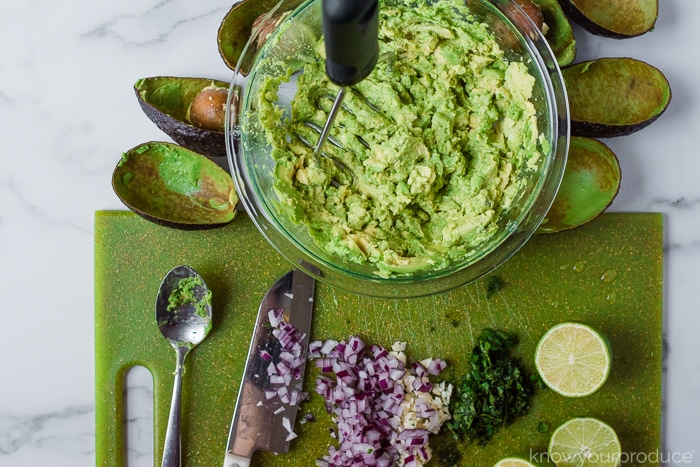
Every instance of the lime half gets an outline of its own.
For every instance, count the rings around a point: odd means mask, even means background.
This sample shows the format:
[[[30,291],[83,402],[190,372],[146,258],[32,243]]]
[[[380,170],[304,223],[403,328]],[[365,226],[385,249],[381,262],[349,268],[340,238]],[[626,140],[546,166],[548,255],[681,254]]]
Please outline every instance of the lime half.
[[[621,446],[616,433],[610,426],[595,418],[574,418],[564,423],[554,431],[550,440],[548,451],[550,460],[555,463],[557,467],[615,467],[619,465],[621,457]]]
[[[533,464],[523,459],[514,457],[510,457],[499,460],[493,467],[535,467]]]
[[[562,323],[548,330],[540,340],[535,353],[535,364],[540,376],[548,387],[564,396],[575,397],[590,395],[601,387],[609,375],[611,364],[611,352],[606,339],[598,332],[589,326],[578,323]]]

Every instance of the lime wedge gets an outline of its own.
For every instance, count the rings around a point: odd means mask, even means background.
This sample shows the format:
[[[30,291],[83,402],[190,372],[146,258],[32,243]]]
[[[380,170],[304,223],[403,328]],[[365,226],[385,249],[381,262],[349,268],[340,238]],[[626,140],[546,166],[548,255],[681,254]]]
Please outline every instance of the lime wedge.
[[[621,456],[621,446],[616,433],[610,426],[595,418],[574,418],[564,423],[555,430],[551,437],[548,450],[549,458],[558,467],[615,467],[619,465]]]
[[[514,457],[507,457],[509,458],[504,458],[498,461],[493,467],[535,467],[534,465],[527,461],[523,459]]]
[[[546,385],[561,395],[575,397],[590,395],[601,387],[609,375],[612,357],[610,349],[606,339],[598,332],[589,326],[577,323],[562,323],[548,330],[540,340],[537,346],[535,354],[535,364],[539,374]]]

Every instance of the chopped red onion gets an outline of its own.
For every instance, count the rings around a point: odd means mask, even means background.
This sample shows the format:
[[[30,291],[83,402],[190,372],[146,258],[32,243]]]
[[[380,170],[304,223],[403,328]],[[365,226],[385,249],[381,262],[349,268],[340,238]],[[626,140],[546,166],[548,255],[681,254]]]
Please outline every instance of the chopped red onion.
[[[322,354],[327,355],[337,346],[338,342],[333,340],[326,340],[322,345],[320,351]]]
[[[432,375],[439,375],[440,372],[446,368],[447,364],[446,362],[438,358],[431,360],[428,366],[428,373]]]
[[[323,341],[316,341],[309,343],[309,358],[320,358],[321,356],[321,349],[323,345]]]
[[[371,345],[365,354],[365,343],[357,336],[352,336],[346,341],[329,341],[312,343],[315,363],[322,373],[316,380],[316,392],[324,397],[327,409],[336,424],[336,430],[331,430],[331,436],[338,440],[338,447],[330,446],[326,456],[318,460],[317,465],[333,467],[348,466],[421,466],[431,458],[427,440],[430,433],[437,433],[443,422],[449,418],[447,408],[451,386],[446,390],[443,382],[437,386],[428,380],[430,375],[437,375],[445,366],[442,360],[425,360],[419,363],[406,364],[405,344],[396,342],[391,351],[377,345]],[[434,396],[442,400],[433,407]]]
[[[283,315],[284,314],[279,310],[270,309],[268,313],[268,317],[270,324],[273,328],[277,328],[279,325]]]
[[[298,389],[288,390],[292,380],[300,380],[303,373],[301,369],[305,359],[303,345],[306,335],[284,320],[283,310],[269,310],[268,316],[273,336],[277,338],[281,347],[278,357],[266,350],[261,350],[260,355],[263,360],[269,362],[266,372],[269,378],[270,388],[264,391],[264,396],[266,400],[278,399],[282,404],[295,406],[308,397],[308,393],[301,393]],[[283,416],[283,424],[288,432],[287,441],[294,439],[297,435],[293,432],[290,420]],[[274,413],[278,414],[285,410],[285,406],[279,406]]]

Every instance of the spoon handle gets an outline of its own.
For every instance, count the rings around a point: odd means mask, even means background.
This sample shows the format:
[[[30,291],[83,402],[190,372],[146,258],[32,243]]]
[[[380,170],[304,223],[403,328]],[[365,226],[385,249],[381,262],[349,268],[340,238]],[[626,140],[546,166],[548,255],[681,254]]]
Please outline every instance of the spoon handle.
[[[181,400],[182,378],[185,358],[189,350],[187,346],[176,346],[177,359],[172,398],[165,439],[161,467],[181,467],[181,430],[180,426],[181,416]]]

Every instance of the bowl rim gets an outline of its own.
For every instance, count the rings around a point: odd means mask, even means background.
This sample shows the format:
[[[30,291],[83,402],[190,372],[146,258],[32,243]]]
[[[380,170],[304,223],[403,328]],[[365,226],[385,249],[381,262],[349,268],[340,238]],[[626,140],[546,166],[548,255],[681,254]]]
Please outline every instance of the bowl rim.
[[[327,284],[351,292],[378,297],[413,297],[443,292],[476,280],[494,270],[513,256],[535,233],[553,202],[562,179],[566,163],[570,135],[568,101],[562,75],[553,53],[542,33],[514,0],[473,0],[501,19],[505,19],[511,29],[525,47],[528,56],[536,61],[536,67],[540,72],[537,79],[542,87],[548,113],[548,128],[551,148],[539,173],[538,183],[519,216],[496,236],[497,241],[490,241],[489,247],[473,257],[437,271],[421,271],[419,275],[381,277],[377,275],[370,276],[343,267],[315,254],[274,218],[264,197],[258,196],[257,183],[248,173],[245,153],[242,149],[240,119],[236,107],[245,103],[244,97],[254,75],[253,71],[246,73],[246,61],[266,22],[271,21],[275,12],[287,2],[294,6],[291,18],[318,0],[281,0],[263,19],[246,44],[236,66],[229,90],[225,126],[227,157],[241,204],[265,239],[290,263]],[[498,249],[503,249],[497,260],[484,265],[484,259],[491,258]],[[473,273],[460,280],[455,277],[469,268]],[[529,227],[524,231],[515,230],[524,224]],[[522,32],[515,24],[523,27]]]

